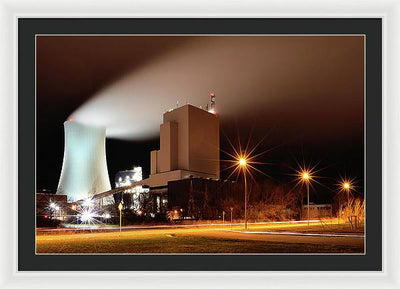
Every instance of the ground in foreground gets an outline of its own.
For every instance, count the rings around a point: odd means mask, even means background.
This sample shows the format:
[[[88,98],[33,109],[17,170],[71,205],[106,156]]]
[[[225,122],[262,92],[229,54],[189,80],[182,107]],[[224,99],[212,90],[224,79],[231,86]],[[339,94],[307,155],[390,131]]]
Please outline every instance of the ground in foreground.
[[[301,235],[273,234],[244,233],[239,230],[232,230],[228,227],[216,228],[207,227],[203,228],[176,228],[124,231],[120,234],[119,232],[103,232],[72,234],[41,234],[36,237],[36,253],[67,254],[75,253],[82,254],[92,254],[101,253],[105,254],[120,253],[181,253],[185,254],[196,253],[298,253],[364,253],[364,238],[360,236],[356,237],[342,236],[325,236]],[[256,231],[271,231],[261,227]],[[292,231],[304,231],[297,228]]]

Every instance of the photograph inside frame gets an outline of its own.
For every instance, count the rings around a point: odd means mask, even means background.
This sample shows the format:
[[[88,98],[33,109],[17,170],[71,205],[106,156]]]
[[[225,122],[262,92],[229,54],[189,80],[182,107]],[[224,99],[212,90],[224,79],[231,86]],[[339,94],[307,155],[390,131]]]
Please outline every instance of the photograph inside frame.
[[[52,35],[36,35],[36,173],[36,254],[365,254],[366,195],[365,186],[365,35],[357,35]]]

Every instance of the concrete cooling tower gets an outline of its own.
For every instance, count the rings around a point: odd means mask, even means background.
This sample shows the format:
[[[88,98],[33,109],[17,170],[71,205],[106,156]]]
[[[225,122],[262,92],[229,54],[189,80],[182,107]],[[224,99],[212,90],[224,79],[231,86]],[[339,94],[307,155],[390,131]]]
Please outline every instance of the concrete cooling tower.
[[[108,173],[105,150],[105,128],[86,125],[72,120],[64,121],[65,139],[65,146],[63,164],[57,191],[57,194],[66,194],[68,197],[68,201],[75,201],[87,198],[97,194],[111,189]]]

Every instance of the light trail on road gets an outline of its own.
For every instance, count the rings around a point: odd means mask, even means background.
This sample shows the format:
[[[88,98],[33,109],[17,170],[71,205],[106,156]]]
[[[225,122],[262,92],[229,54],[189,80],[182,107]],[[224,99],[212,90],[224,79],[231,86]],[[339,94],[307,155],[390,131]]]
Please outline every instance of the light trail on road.
[[[198,224],[187,224],[165,225],[143,226],[128,226],[122,227],[122,230],[130,230],[155,229],[178,228],[192,227],[223,226],[244,226],[244,222],[242,223],[227,223],[223,224],[221,223],[216,224],[214,223],[206,224],[208,223]],[[119,227],[112,227],[92,226],[88,226],[70,225],[69,227],[63,228],[43,229],[37,228],[37,232],[51,232],[64,231],[83,230],[94,231],[98,230],[103,231],[112,231],[119,230]],[[287,221],[265,222],[259,222],[247,223],[250,225],[283,225],[302,224],[307,223],[307,219],[306,221]],[[318,224],[321,222],[318,220],[310,220],[310,223]]]

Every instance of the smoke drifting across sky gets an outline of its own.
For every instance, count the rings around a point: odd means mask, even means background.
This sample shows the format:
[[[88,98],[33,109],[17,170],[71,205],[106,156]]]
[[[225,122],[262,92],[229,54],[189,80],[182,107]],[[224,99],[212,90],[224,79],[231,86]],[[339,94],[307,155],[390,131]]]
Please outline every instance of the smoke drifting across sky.
[[[184,42],[172,49],[166,49],[112,82],[97,92],[87,101],[71,114],[73,118],[86,123],[107,126],[107,137],[120,139],[143,140],[157,137],[163,112],[173,107],[187,103],[204,107],[208,101],[209,91],[215,91],[217,98],[217,109],[222,119],[234,119],[256,118],[265,124],[269,124],[290,135],[294,130],[305,136],[321,137],[326,139],[347,137],[363,130],[363,64],[364,60],[363,47],[363,37],[359,36],[198,36],[185,38]],[[139,37],[137,45],[147,41],[146,37]]]

